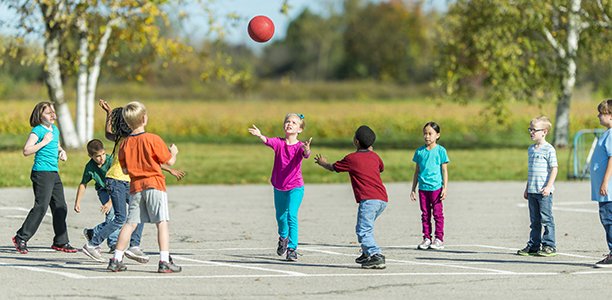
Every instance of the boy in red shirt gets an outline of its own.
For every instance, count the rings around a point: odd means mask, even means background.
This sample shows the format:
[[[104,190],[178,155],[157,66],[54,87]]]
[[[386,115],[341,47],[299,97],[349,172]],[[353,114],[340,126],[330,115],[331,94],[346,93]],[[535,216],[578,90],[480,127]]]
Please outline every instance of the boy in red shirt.
[[[169,212],[165,181],[161,165],[171,166],[175,163],[178,152],[177,146],[173,144],[168,148],[162,139],[157,135],[145,132],[148,119],[145,106],[139,102],[131,102],[126,105],[122,112],[124,120],[132,130],[131,134],[122,142],[118,155],[119,161],[124,173],[130,175],[130,195],[128,217],[120,232],[114,256],[109,262],[107,269],[114,272],[124,271],[128,269],[122,261],[123,255],[129,244],[131,235],[139,223],[156,223],[158,232],[158,241],[160,252],[160,260],[158,266],[158,273],[166,273],[181,272],[181,267],[174,264],[169,254]]]
[[[367,126],[363,125],[356,130],[353,142],[358,151],[349,154],[341,160],[331,164],[327,162],[326,158],[318,154],[315,157],[315,162],[327,170],[338,172],[348,172],[350,177],[352,186],[356,201],[359,205],[357,217],[356,232],[358,240],[361,245],[362,255],[355,260],[355,262],[361,264],[362,268],[373,269],[385,269],[385,258],[382,254],[374,238],[374,222],[384,210],[387,206],[388,198],[385,187],[382,182],[380,174],[384,169],[384,165],[382,159],[372,150],[372,146],[376,138],[375,132]]]

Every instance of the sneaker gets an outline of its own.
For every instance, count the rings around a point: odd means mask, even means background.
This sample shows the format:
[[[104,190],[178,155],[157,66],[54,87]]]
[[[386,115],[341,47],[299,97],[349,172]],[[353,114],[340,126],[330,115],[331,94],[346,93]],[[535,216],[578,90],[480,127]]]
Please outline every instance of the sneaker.
[[[148,263],[150,258],[137,246],[135,246],[128,248],[125,252],[125,256],[128,258],[136,261],[143,264]]]
[[[22,254],[26,254],[29,252],[27,247],[27,243],[26,241],[21,239],[16,236],[15,235],[12,239],[14,245],[17,251]]]
[[[369,269],[385,269],[386,267],[385,262],[385,258],[382,254],[378,253],[369,257],[367,261],[366,261],[361,264],[362,268]]]
[[[434,242],[430,245],[430,249],[439,250],[440,250],[444,249],[444,245],[443,241],[437,238],[435,238]]]
[[[94,231],[93,233],[93,229],[84,228],[83,231],[83,235],[88,243],[90,243],[93,237]]]
[[[598,262],[593,266],[596,268],[607,268],[612,267],[612,254],[603,255],[606,257],[604,259]]]
[[[50,247],[53,249],[57,251],[60,251],[68,253],[76,253],[78,250],[70,245],[71,244],[67,243],[65,244],[54,244]]]
[[[366,255],[364,252],[362,255],[355,259],[355,262],[359,264],[363,264],[365,262],[369,259],[369,255]]]
[[[175,264],[174,263],[171,257],[170,256],[169,261],[170,262],[161,261],[160,259],[158,266],[158,273],[177,273],[182,271],[182,267],[179,266]]]
[[[107,270],[109,270],[113,272],[119,272],[127,270],[127,266],[121,261],[118,260],[114,258],[111,258],[107,267]]]
[[[550,246],[544,246],[543,245],[542,250],[538,251],[537,254],[539,256],[549,257],[556,256],[557,254],[556,249]]]
[[[431,239],[427,238],[423,238],[423,239],[422,243],[417,246],[417,249],[420,249],[425,250],[430,248],[431,243]]]
[[[517,251],[517,255],[526,256],[533,256],[538,255],[539,249],[532,249],[529,245],[524,248]]]
[[[277,255],[281,256],[285,255],[286,251],[287,251],[288,239],[289,238],[283,238],[279,237],[277,249]]]
[[[296,250],[294,249],[289,248],[288,250],[287,248],[286,259],[288,261],[297,261],[298,259],[298,255]]]
[[[88,243],[83,246],[82,251],[84,254],[96,261],[101,262],[105,262],[105,260],[102,256],[100,247],[98,247],[90,246]]]

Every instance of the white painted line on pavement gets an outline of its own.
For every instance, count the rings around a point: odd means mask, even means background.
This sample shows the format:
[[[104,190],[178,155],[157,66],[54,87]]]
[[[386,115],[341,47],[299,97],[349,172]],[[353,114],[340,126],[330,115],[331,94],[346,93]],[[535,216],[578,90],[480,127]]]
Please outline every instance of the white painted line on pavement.
[[[469,244],[467,245],[451,245],[454,247],[479,247],[492,249],[507,250],[519,250],[516,248],[502,247],[498,246],[486,245]],[[580,255],[567,253],[557,252],[558,255],[572,257],[590,259],[597,259],[596,257]]]
[[[173,258],[177,259],[182,260],[207,264],[236,268],[240,268],[256,270],[262,271],[282,273],[282,274],[294,276],[302,276],[307,274],[297,272],[280,270],[276,269],[262,268],[260,267],[246,266],[235,264],[217,262],[200,260],[187,258],[181,256],[173,255]]]
[[[13,264],[8,263],[0,262],[0,265],[18,269],[22,269],[30,271],[46,273],[49,273],[66,277],[74,279],[87,279],[88,277],[86,276],[65,272],[49,270],[37,267],[22,266],[18,266]]]
[[[28,212],[31,210],[26,208],[20,207],[0,207],[0,210],[14,210]],[[48,212],[46,212],[45,216],[52,217],[52,214]],[[10,217],[15,217],[13,216],[7,216]]]

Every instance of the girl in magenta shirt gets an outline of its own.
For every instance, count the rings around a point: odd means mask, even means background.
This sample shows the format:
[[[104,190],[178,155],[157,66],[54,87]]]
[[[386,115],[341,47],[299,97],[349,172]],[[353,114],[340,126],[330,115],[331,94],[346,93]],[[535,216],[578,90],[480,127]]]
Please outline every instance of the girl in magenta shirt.
[[[286,254],[287,261],[297,261],[298,231],[298,211],[302,201],[304,193],[304,185],[301,168],[302,160],[310,156],[310,145],[312,138],[305,142],[302,142],[297,139],[298,135],[302,132],[305,126],[304,116],[300,114],[290,113],[284,117],[284,126],[285,138],[276,137],[270,138],[262,135],[260,130],[254,125],[248,129],[251,134],[260,138],[264,144],[273,149],[275,154],[274,164],[272,171],[271,182],[274,188],[274,200],[279,237],[277,249],[277,253],[280,257]]]

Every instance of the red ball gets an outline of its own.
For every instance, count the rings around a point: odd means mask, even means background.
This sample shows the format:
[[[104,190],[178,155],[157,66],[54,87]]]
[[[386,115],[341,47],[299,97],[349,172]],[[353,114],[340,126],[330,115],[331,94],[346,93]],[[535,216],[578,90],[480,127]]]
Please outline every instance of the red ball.
[[[248,25],[248,33],[251,38],[255,41],[261,43],[266,42],[271,39],[274,33],[274,24],[271,19],[263,15],[259,15],[252,18]]]

